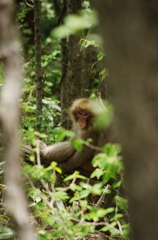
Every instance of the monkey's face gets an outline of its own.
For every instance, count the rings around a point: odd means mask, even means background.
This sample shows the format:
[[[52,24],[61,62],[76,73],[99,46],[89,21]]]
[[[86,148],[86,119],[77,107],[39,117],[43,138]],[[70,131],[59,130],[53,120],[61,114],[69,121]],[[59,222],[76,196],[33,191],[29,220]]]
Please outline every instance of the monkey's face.
[[[80,111],[78,111],[76,115],[77,119],[76,119],[78,127],[82,129],[86,127],[87,126],[88,118],[89,120],[89,115],[86,111],[82,110]]]

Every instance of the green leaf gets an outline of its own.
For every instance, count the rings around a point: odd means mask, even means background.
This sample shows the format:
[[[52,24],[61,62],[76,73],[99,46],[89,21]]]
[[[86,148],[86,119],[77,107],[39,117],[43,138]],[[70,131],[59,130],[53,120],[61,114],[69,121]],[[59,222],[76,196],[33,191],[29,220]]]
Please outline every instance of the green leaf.
[[[70,184],[70,189],[73,191],[81,191],[82,189],[79,185],[75,184]]]
[[[75,172],[64,179],[64,181],[68,181],[74,179],[74,177],[77,178],[81,179],[85,179],[87,178],[81,175],[80,176],[78,171],[75,171]]]
[[[111,221],[116,221],[123,217],[123,214],[119,214],[119,213],[115,215],[114,216],[114,217],[109,220]]]
[[[99,183],[98,183],[92,186],[92,194],[96,195],[100,195],[102,193],[102,189],[103,183],[101,182]]]
[[[62,174],[62,170],[58,167],[55,167],[55,170],[60,174]]]
[[[104,213],[106,215],[115,211],[115,210],[112,206],[111,208],[105,209],[103,210],[105,210]]]
[[[80,202],[80,206],[83,208],[87,207],[88,203],[87,200],[81,200]]]
[[[91,175],[90,178],[92,178],[96,177],[98,180],[104,173],[104,171],[102,169],[98,168],[96,168]],[[94,165],[93,164],[93,166],[94,166]]]
[[[107,76],[109,76],[109,71],[106,69],[104,69],[100,72],[101,76],[101,80],[102,80]]]
[[[82,151],[83,149],[83,144],[86,142],[80,139],[73,139],[71,142],[71,143],[76,150],[78,151]]]
[[[10,228],[2,225],[0,225],[0,239],[8,239],[14,237],[16,235],[14,231]]]
[[[71,131],[69,131],[67,130],[62,129],[59,131],[58,132],[57,142],[61,142],[65,137],[74,137],[74,133]]]
[[[122,184],[122,180],[117,182],[116,182],[112,184],[112,187],[115,188],[119,188]]]
[[[93,11],[92,11],[88,13],[83,12],[85,13],[84,14],[78,15],[72,14],[65,17],[64,21],[64,25],[62,25],[56,28],[52,31],[52,35],[58,38],[62,38],[66,37],[71,34],[79,33],[80,32],[84,29],[90,28],[91,26],[95,26],[98,22],[96,15],[97,14]]]
[[[126,210],[127,210],[128,206],[128,200],[123,198],[119,196],[115,196],[115,199],[114,197],[116,204],[121,208],[119,209]]]
[[[97,58],[99,61],[102,60],[105,55],[105,53],[101,52],[97,55]]]

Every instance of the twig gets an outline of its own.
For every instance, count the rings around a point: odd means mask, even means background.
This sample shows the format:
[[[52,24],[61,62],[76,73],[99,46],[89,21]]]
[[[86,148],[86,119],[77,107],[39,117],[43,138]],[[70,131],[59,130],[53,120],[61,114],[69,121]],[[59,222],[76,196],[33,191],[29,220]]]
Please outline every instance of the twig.
[[[34,6],[30,4],[25,0],[26,5],[30,7],[30,8],[34,8]]]
[[[99,206],[97,207],[101,206],[101,203],[104,198],[105,200],[105,197],[106,193],[102,193],[102,194],[96,204],[96,206]],[[107,186],[106,185],[105,190],[108,190],[110,186],[108,183]]]
[[[37,159],[37,164],[40,165],[41,165],[40,154],[39,145],[39,141],[36,141],[36,145],[37,151],[36,149]]]

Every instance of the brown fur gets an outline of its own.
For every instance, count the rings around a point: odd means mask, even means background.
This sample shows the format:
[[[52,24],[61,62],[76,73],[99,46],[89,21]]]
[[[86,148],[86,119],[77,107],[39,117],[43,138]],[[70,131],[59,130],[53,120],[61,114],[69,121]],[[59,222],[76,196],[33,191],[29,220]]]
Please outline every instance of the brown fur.
[[[84,175],[89,176],[94,169],[91,164],[92,159],[99,151],[85,145],[81,152],[75,150],[70,142],[60,142],[48,147],[40,140],[40,146],[41,154],[47,159],[51,161],[55,161],[59,163],[59,167],[61,168],[63,173],[70,172],[75,170],[79,170]],[[75,134],[75,138],[77,138],[85,140],[89,138],[93,139],[92,143],[94,146],[101,147],[107,142],[111,141],[111,127],[106,129],[100,128],[95,124],[95,117],[98,113],[95,113],[95,104],[92,100],[84,99],[78,99],[71,105],[69,113],[73,123],[73,130]],[[77,122],[77,112],[82,110],[89,114],[89,118],[87,119],[87,123],[86,127],[82,129],[78,127]]]

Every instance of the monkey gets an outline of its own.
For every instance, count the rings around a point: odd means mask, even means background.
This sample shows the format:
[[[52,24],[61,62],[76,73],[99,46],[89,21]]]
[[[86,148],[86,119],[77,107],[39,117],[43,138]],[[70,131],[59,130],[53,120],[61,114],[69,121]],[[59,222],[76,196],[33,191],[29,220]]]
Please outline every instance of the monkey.
[[[59,169],[60,167],[63,173],[69,173],[75,170],[79,170],[82,175],[89,177],[94,170],[91,164],[93,158],[99,151],[98,149],[102,147],[105,144],[109,142],[113,142],[113,138],[111,132],[111,127],[107,127],[104,125],[100,125],[99,120],[97,123],[97,117],[99,116],[100,112],[107,111],[101,104],[96,104],[93,100],[82,98],[74,101],[72,105],[69,110],[69,114],[72,121],[72,128],[75,134],[75,139],[79,139],[86,140],[90,138],[92,141],[91,146],[87,145],[84,145],[83,150],[79,151],[75,150],[72,144],[71,145],[71,140],[67,142],[60,142],[55,144],[51,146],[47,146],[44,142],[40,141],[39,146],[41,155],[46,159],[50,161],[56,161],[59,165]]]

